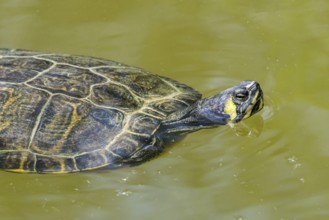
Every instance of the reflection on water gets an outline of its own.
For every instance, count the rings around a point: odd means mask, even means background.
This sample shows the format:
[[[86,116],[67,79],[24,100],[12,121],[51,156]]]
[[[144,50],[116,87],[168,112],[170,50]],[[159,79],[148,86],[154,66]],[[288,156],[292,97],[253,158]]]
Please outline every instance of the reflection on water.
[[[23,175],[1,172],[0,214],[3,219],[112,219],[266,219],[329,219],[329,192],[328,188],[329,148],[328,124],[329,118],[328,62],[329,42],[329,2],[324,0],[316,1],[294,0],[269,2],[221,1],[198,1],[193,2],[169,0],[164,2],[140,1],[121,2],[115,1],[93,2],[85,0],[79,1],[25,1],[16,0],[0,2],[0,47],[7,47],[95,56],[113,59],[150,70],[185,83],[197,89],[206,97],[246,79],[258,80],[264,89],[266,105],[262,113],[231,129],[227,126],[220,128],[200,131],[190,135],[157,158],[140,166],[105,172],[91,172],[68,175]]]

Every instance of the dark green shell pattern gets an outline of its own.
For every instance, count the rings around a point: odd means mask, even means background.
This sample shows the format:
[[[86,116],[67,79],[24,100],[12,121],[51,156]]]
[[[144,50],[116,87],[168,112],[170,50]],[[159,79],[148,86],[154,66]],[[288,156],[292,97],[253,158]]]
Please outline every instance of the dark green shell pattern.
[[[137,153],[146,146],[153,145],[157,142],[155,134],[161,123],[171,113],[184,109],[199,100],[201,96],[198,92],[187,86],[167,78],[156,75],[135,67],[131,67],[117,62],[89,57],[40,53],[22,50],[0,49],[0,169],[22,172],[47,172],[62,173],[93,169],[109,166],[119,166],[132,161],[138,161]]]

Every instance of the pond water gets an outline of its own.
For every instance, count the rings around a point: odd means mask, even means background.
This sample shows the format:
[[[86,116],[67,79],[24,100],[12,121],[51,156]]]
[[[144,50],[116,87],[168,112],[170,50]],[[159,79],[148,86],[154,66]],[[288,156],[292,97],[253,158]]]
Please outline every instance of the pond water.
[[[188,84],[208,96],[246,79],[252,79],[260,82],[265,93],[266,105],[262,112],[233,130],[227,126],[193,133],[153,160],[139,166],[106,172],[89,172],[66,175],[34,175],[0,172],[0,219],[110,219],[176,219],[289,220],[314,220],[329,219],[329,11],[329,0],[310,1],[305,0],[247,1],[202,0],[130,1],[70,0],[60,1],[22,0],[2,0],[0,4],[0,47],[86,55],[107,58],[143,68]]]

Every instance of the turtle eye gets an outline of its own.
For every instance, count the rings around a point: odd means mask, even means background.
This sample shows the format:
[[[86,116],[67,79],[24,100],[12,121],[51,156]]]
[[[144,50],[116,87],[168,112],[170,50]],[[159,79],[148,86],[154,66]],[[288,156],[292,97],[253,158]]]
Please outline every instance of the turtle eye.
[[[238,89],[238,90],[234,92],[233,97],[235,100],[243,102],[247,100],[249,96],[249,92],[245,89]]]

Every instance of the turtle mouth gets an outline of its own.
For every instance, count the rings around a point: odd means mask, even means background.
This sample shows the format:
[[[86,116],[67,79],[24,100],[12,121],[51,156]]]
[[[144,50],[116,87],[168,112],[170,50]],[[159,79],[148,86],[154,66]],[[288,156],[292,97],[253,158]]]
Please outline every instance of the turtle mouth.
[[[250,116],[253,115],[259,111],[264,107],[264,102],[262,96],[260,96],[254,105],[253,105]]]

